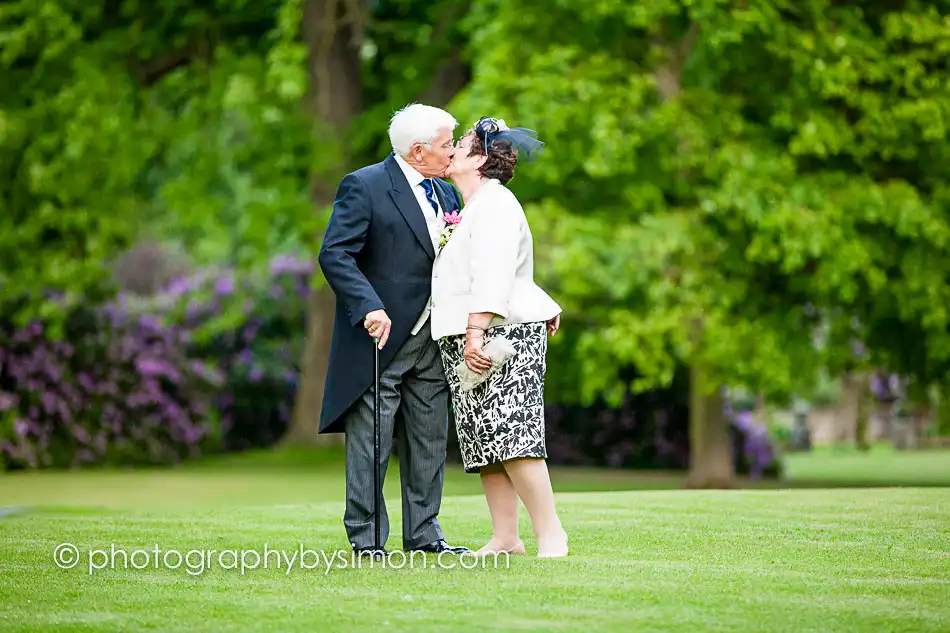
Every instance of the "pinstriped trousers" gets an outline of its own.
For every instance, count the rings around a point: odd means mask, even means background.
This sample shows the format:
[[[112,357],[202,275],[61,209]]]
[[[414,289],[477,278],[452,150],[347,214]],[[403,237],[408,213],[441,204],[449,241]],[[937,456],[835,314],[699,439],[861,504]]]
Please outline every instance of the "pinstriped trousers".
[[[395,430],[397,436],[402,498],[403,549],[416,548],[444,538],[438,519],[442,497],[449,416],[449,390],[437,341],[432,340],[430,326],[427,322],[417,334],[409,337],[380,376],[380,436],[381,482],[385,480]],[[374,539],[373,507],[374,443],[374,386],[370,387],[346,415],[346,507],[343,519],[350,544],[356,548],[372,548]],[[381,547],[386,545],[390,527],[384,498],[380,512]]]

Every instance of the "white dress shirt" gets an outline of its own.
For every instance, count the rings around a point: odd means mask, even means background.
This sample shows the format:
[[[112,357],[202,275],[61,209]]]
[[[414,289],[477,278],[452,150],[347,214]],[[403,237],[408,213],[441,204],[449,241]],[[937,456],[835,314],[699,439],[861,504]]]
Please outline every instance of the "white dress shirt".
[[[445,336],[465,334],[470,313],[495,313],[489,326],[548,321],[561,312],[560,306],[534,282],[533,257],[533,239],[523,208],[513,193],[496,179],[485,182],[463,209],[462,218],[443,249],[438,253],[434,264],[431,305],[432,337],[436,340]]]
[[[426,178],[400,156],[395,154],[396,161],[406,178],[419,204],[420,210],[425,219],[434,250],[438,252],[440,236],[445,224],[442,218],[443,209],[438,197],[434,192],[433,196],[439,209],[438,214],[433,210],[428,200],[422,182]],[[411,331],[411,335],[416,335],[423,326],[429,317],[431,309],[431,295],[425,309]]]

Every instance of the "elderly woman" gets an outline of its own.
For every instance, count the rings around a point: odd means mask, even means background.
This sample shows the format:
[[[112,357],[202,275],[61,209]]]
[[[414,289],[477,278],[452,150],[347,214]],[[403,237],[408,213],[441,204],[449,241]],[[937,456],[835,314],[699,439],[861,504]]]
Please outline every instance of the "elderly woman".
[[[524,129],[509,130],[503,122],[485,116],[459,140],[446,177],[453,181],[464,198],[464,209],[459,215],[448,214],[433,270],[431,311],[433,338],[438,341],[451,392],[457,432],[465,471],[480,474],[493,525],[493,536],[478,553],[525,553],[525,546],[518,533],[519,497],[524,503],[532,521],[540,557],[560,557],[568,554],[567,538],[556,511],[546,460],[543,395],[548,333],[553,336],[560,322],[560,308],[533,280],[533,241],[523,208],[505,185],[511,180],[519,157],[531,159],[534,151],[543,145]],[[494,339],[513,348],[514,354],[505,363],[494,363],[482,348]],[[485,380],[473,388],[463,389],[456,367],[463,365]]]

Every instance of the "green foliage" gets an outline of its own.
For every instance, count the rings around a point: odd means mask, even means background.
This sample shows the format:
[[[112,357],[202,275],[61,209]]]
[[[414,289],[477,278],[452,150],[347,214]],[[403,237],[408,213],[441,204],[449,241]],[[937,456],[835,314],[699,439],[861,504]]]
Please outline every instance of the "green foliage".
[[[279,96],[266,90],[267,66],[262,58],[252,55],[241,57],[222,52],[211,69],[201,75],[188,73],[172,76],[155,89],[151,100],[154,110],[151,117],[166,143],[161,161],[147,175],[155,185],[147,220],[153,235],[181,245],[198,264],[229,262],[242,268],[259,266],[270,254],[300,247],[303,236],[318,231],[306,183],[313,160],[308,120]]]
[[[114,291],[102,268],[139,239],[168,241],[182,247],[192,265],[229,264],[244,270],[263,267],[272,255],[311,246],[321,230],[322,217],[313,211],[308,185],[311,171],[318,161],[309,118],[299,107],[306,88],[305,48],[299,40],[302,0],[141,3],[135,0],[100,2],[9,2],[0,7],[0,289],[0,309],[15,304],[21,324],[33,315],[65,314],[70,302],[99,300]],[[65,294],[66,303],[49,301],[56,294]]]
[[[456,65],[449,63],[468,38],[460,23],[469,8],[471,0],[438,0],[423,2],[416,0],[381,0],[374,3],[361,52],[363,109],[356,116],[347,140],[348,147],[364,162],[376,162],[391,151],[387,131],[390,118],[395,111],[410,103],[423,101],[443,108],[456,91],[451,87],[465,80],[465,67],[460,59]]]
[[[620,396],[616,376],[631,363],[637,368],[636,389],[668,383],[675,360],[703,362],[716,382],[745,386],[779,400],[814,387],[821,367],[832,373],[876,362],[928,382],[945,374],[950,360],[947,207],[945,121],[950,113],[950,72],[942,62],[950,45],[950,27],[937,9],[917,3],[844,6],[829,3],[678,1],[632,4],[618,0],[504,3],[499,0],[478,0],[469,21],[474,79],[455,106],[470,119],[489,113],[537,130],[548,145],[540,162],[519,168],[514,185],[526,206],[536,236],[539,277],[583,327],[573,354],[585,401],[601,394]],[[854,342],[863,340],[870,353],[855,355]]]
[[[812,407],[826,407],[833,406],[841,400],[842,396],[841,381],[833,379],[827,375],[825,371],[820,371],[815,389],[808,393],[802,394],[808,401]]]
[[[933,3],[729,2],[722,0],[662,0],[647,4],[610,0],[440,1],[388,0],[372,4],[364,37],[354,40],[362,57],[361,104],[349,127],[325,135],[304,104],[309,91],[308,49],[302,39],[305,0],[120,1],[11,1],[0,4],[0,309],[20,322],[39,314],[52,326],[78,301],[98,302],[114,290],[102,267],[142,240],[172,243],[192,266],[218,266],[256,275],[273,255],[315,249],[327,211],[313,208],[314,181],[387,153],[386,125],[391,112],[411,101],[445,101],[459,82],[471,81],[451,107],[464,126],[486,113],[538,130],[548,145],[540,162],[519,168],[514,184],[535,230],[538,278],[566,308],[565,329],[552,343],[551,386],[562,400],[617,402],[630,382],[638,390],[668,384],[677,364],[699,361],[711,372],[709,384],[744,385],[775,400],[819,391],[823,376],[879,365],[911,378],[912,391],[945,383],[950,365],[950,240],[947,123],[950,118],[950,28],[945,9]],[[224,311],[209,322],[208,333],[227,328],[240,315]]]
[[[128,245],[141,199],[135,193],[135,178],[155,149],[135,115],[135,85],[108,55],[109,40],[87,45],[81,41],[84,22],[93,18],[89,13],[72,15],[58,3],[13,2],[0,8],[0,193],[0,305],[18,299],[17,321],[22,324],[32,315],[51,317],[66,314],[70,305],[102,291],[101,261]],[[50,292],[66,293],[64,304],[48,301]],[[89,56],[75,55],[80,47],[89,51]]]

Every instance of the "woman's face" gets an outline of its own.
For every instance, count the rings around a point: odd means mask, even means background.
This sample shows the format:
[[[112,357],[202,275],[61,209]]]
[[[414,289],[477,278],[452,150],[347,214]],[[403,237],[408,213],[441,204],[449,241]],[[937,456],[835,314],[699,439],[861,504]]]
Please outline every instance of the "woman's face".
[[[456,150],[445,176],[451,178],[455,177],[466,176],[476,172],[484,163],[487,157],[481,154],[477,153],[473,156],[469,156],[473,135],[469,134],[460,138],[456,145]]]

